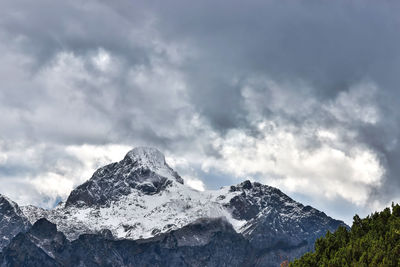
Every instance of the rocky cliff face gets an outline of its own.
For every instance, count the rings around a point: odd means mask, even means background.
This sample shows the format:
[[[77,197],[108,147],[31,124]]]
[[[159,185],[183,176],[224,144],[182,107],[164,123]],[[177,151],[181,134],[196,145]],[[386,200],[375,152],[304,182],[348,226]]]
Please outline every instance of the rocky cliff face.
[[[206,259],[210,260],[210,267],[217,263],[223,264],[223,258],[233,257],[230,266],[243,266],[245,259],[240,260],[240,255],[253,265],[274,266],[286,259],[293,259],[312,249],[315,240],[329,231],[333,231],[340,225],[344,224],[309,206],[304,206],[273,187],[247,181],[237,185],[209,191],[199,192],[185,185],[182,178],[168,166],[162,153],[153,148],[136,148],[129,152],[122,161],[108,165],[96,171],[90,180],[73,190],[65,203],[52,210],[45,210],[32,206],[22,207],[23,212],[32,224],[39,220],[43,224],[42,217],[51,225],[55,224],[62,235],[56,233],[58,242],[49,243],[44,241],[39,246],[34,242],[35,246],[41,248],[52,259],[63,265],[68,264],[52,252],[51,248],[60,244],[66,244],[68,253],[76,253],[83,257],[88,255],[80,255],[79,249],[73,251],[74,244],[85,242],[86,250],[95,249],[107,253],[106,248],[89,247],[90,240],[116,250],[116,244],[131,244],[124,250],[130,251],[132,245],[137,250],[143,251],[142,243],[156,250],[157,254],[136,253],[134,258],[120,256],[126,266],[130,266],[124,257],[138,264],[145,263],[145,259],[161,257],[170,264],[175,263],[182,266],[208,265]],[[36,250],[31,243],[38,236],[32,229],[29,233],[16,237],[18,242],[8,247],[29,246]],[[91,257],[106,257],[118,260],[111,255],[92,252]],[[230,255],[225,248],[241,250],[235,255]],[[162,264],[161,260],[155,261],[153,265]],[[225,247],[218,250],[217,245]],[[215,255],[211,251],[220,251]],[[3,255],[15,255],[7,252]],[[89,258],[82,261],[88,263]],[[68,256],[79,257],[74,254]],[[58,232],[53,229],[51,233]]]
[[[72,191],[66,202],[66,207],[73,206],[79,207],[88,206],[103,206],[124,196],[131,194],[133,190],[149,195],[155,194],[169,186],[173,182],[177,182],[183,184],[183,179],[166,164],[164,155],[156,149],[139,147],[132,150],[128,153],[122,161],[110,164],[99,169],[93,174],[92,178]]]
[[[231,199],[228,206],[232,211],[233,217],[240,220],[246,220],[246,222],[239,230],[255,247],[272,249],[276,248],[283,249],[291,249],[305,246],[308,250],[313,248],[314,242],[318,237],[325,234],[327,230],[332,231],[336,230],[339,226],[345,224],[341,221],[332,219],[324,213],[309,206],[305,206],[295,201],[276,188],[248,181],[246,181],[236,186],[232,186],[230,191],[241,193]],[[269,244],[267,248],[265,244]]]
[[[288,258],[292,258],[298,255],[313,249],[315,240],[329,231],[334,231],[341,225],[346,225],[341,221],[332,219],[324,213],[317,210],[309,206],[305,206],[295,201],[283,193],[279,189],[254,182],[246,181],[236,186],[231,186],[230,191],[239,192],[239,194],[232,198],[227,206],[232,210],[233,217],[239,220],[245,220],[246,222],[239,230],[245,238],[249,240],[253,247],[266,251],[271,255],[287,255]]]
[[[255,260],[255,254],[247,240],[233,230],[231,225],[222,219],[202,219],[180,229],[151,239],[134,241],[128,240],[113,240],[101,235],[82,235],[77,239],[71,242],[66,239],[64,235],[56,230],[56,226],[45,219],[40,219],[33,226],[29,232],[18,234],[0,256],[0,266],[7,266],[254,266]]]
[[[30,226],[29,222],[20,209],[16,203],[4,196],[0,195],[0,250],[8,244],[14,236],[20,232],[26,231]]]

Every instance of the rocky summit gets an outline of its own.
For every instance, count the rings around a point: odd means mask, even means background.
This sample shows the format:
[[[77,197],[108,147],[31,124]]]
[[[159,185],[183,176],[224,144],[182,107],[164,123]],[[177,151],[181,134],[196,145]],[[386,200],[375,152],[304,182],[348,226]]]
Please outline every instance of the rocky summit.
[[[244,266],[278,266],[283,260],[291,260],[313,249],[315,240],[327,232],[336,230],[343,222],[331,218],[322,212],[297,202],[276,188],[250,181],[245,181],[237,185],[224,187],[218,190],[197,191],[185,185],[183,180],[165,161],[164,155],[158,149],[141,147],[132,150],[119,162],[113,163],[98,169],[89,180],[72,191],[65,203],[60,203],[54,210],[46,210],[32,206],[18,207],[14,202],[13,206],[18,216],[14,220],[22,223],[11,224],[3,223],[3,227],[13,228],[13,231],[0,231],[1,236],[6,241],[0,259],[4,266],[22,265],[28,259],[38,265],[59,266]]]
[[[72,191],[66,202],[66,206],[99,206],[107,204],[114,200],[117,200],[123,196],[129,195],[133,189],[149,195],[158,193],[170,185],[173,181],[178,182],[183,184],[183,179],[174,171],[168,165],[165,161],[164,155],[156,149],[139,147],[128,152],[122,161],[110,164],[99,169],[93,174],[92,178]]]

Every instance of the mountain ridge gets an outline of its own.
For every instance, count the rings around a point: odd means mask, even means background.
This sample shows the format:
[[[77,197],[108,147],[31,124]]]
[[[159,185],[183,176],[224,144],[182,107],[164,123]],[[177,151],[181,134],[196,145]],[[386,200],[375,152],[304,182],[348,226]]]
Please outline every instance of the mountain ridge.
[[[276,263],[281,261],[282,256],[291,259],[313,249],[314,241],[328,231],[333,231],[341,225],[346,225],[341,221],[332,219],[324,213],[295,201],[276,188],[247,180],[237,185],[229,186],[216,190],[197,191],[184,184],[183,180],[165,161],[164,155],[157,149],[140,147],[129,151],[122,160],[99,168],[90,179],[72,191],[66,202],[51,210],[46,210],[33,206],[20,207],[24,217],[29,219],[31,225],[43,218],[56,225],[59,231],[63,233],[69,243],[79,239],[84,234],[104,236],[114,240],[141,240],[155,238],[177,231],[202,219],[216,220],[222,218],[254,249],[262,253],[257,258],[264,263]]]

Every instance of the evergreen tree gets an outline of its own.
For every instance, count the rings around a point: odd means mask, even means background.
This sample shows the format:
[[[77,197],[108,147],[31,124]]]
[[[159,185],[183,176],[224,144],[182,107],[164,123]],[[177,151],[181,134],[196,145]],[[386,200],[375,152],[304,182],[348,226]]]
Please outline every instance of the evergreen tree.
[[[400,205],[392,203],[391,209],[387,208],[380,212],[376,212],[362,219],[356,214],[353,219],[353,225],[349,231],[344,227],[340,227],[333,233],[328,232],[325,236],[317,240],[315,244],[315,251],[307,253],[300,258],[290,263],[291,267],[298,266],[303,267],[323,266],[327,267],[352,266],[400,266]]]

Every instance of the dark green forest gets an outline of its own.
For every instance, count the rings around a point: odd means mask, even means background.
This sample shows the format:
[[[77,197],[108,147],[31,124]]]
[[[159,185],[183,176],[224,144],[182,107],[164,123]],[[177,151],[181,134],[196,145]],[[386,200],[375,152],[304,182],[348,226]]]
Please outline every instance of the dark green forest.
[[[354,216],[351,230],[344,227],[340,227],[333,233],[328,232],[325,236],[317,240],[315,244],[315,251],[307,253],[300,258],[289,264],[289,266],[295,267],[325,266],[329,267],[344,266],[400,266],[400,206],[392,204],[391,209],[387,208],[380,212],[373,213],[362,220],[358,215]]]

